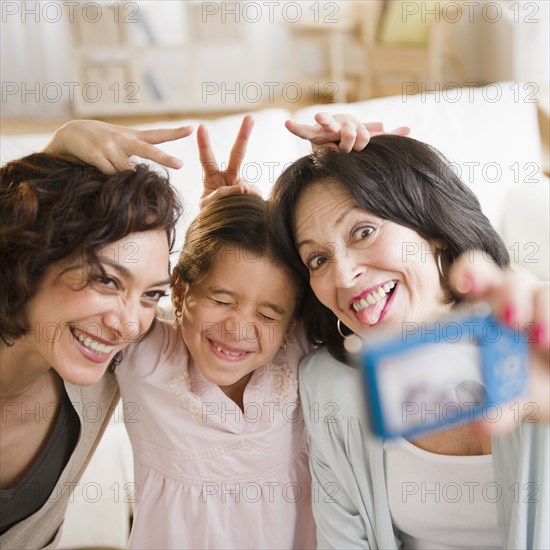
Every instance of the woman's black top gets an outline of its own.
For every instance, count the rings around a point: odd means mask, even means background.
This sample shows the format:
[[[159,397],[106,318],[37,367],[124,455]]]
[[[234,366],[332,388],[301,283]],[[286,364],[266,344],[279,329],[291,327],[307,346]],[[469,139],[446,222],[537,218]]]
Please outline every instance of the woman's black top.
[[[37,511],[50,499],[59,498],[62,487],[55,487],[77,444],[80,432],[80,420],[64,388],[63,397],[55,423],[54,428],[42,452],[21,481],[13,488],[0,491],[0,535],[16,524],[30,516]],[[24,411],[26,421],[34,421],[36,414],[43,414],[41,409]]]

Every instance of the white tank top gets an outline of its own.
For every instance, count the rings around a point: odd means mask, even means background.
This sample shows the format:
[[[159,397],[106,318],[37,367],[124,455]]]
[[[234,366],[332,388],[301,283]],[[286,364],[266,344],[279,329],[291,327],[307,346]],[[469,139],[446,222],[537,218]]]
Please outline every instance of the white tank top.
[[[402,438],[392,442],[385,442],[384,447],[386,482],[390,510],[393,524],[399,531],[404,550],[413,549],[501,549],[502,545],[497,528],[497,513],[496,504],[506,488],[501,488],[493,480],[492,455],[474,456],[450,456],[431,453],[423,450]]]

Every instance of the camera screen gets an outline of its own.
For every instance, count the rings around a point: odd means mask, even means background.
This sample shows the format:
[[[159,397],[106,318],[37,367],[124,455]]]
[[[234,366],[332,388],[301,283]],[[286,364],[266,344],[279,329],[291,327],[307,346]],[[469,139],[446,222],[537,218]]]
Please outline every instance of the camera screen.
[[[377,370],[378,384],[382,414],[387,430],[397,432],[424,424],[455,423],[465,412],[470,412],[484,403],[486,394],[481,372],[481,357],[479,349],[474,343],[435,343],[426,345],[417,346],[381,359]]]

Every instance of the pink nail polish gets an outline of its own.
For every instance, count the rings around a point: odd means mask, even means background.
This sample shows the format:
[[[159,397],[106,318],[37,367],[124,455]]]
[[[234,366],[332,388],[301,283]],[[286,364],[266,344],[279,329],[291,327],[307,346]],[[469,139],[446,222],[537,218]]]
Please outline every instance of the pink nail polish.
[[[549,344],[550,339],[550,335],[547,326],[541,324],[537,324],[534,334],[534,341],[539,344],[544,346]]]
[[[515,307],[511,304],[506,304],[506,305],[503,312],[503,319],[506,325],[512,327],[516,321],[516,311]]]

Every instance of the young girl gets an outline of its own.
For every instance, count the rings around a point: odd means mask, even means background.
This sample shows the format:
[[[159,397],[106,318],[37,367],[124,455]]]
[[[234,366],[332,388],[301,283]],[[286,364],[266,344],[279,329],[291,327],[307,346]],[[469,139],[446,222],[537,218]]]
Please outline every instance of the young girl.
[[[148,337],[130,351],[116,372],[126,409],[136,413],[125,421],[134,451],[136,491],[130,548],[315,548],[315,539],[311,505],[311,484],[308,470],[307,437],[298,403],[297,365],[306,350],[294,336],[299,287],[281,262],[274,257],[267,234],[265,201],[255,195],[235,195],[218,199],[207,206],[191,224],[174,276],[173,300],[177,311],[177,327],[159,321]]]

